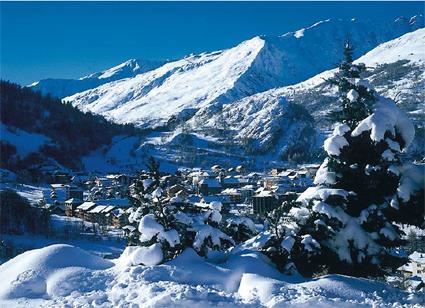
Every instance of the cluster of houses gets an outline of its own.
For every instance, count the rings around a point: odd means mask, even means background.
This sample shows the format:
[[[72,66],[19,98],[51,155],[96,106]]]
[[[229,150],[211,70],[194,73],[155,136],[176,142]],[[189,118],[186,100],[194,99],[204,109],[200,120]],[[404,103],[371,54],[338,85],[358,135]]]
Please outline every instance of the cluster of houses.
[[[127,219],[131,206],[128,197],[128,189],[133,177],[122,174],[114,174],[103,177],[92,177],[84,175],[76,175],[58,183],[50,184],[50,191],[44,191],[44,195],[40,205],[50,211],[50,213],[58,215],[65,215],[69,217],[75,217],[102,225],[111,225],[117,227],[121,227],[127,224]]]
[[[309,165],[303,166],[298,169],[280,168],[272,169],[270,173],[245,172],[242,166],[225,170],[218,165],[214,165],[210,170],[195,169],[181,169],[179,173],[180,179],[179,183],[183,184],[184,191],[188,196],[188,201],[194,203],[198,202],[205,203],[216,201],[220,201],[223,205],[225,209],[231,210],[231,206],[245,205],[251,214],[263,215],[277,206],[286,200],[291,200],[296,198],[298,194],[313,184],[312,179],[320,165]]]
[[[173,202],[184,200],[184,202],[200,206],[216,201],[221,202],[224,210],[230,211],[236,207],[255,215],[263,215],[286,200],[292,200],[296,198],[298,193],[304,191],[307,187],[312,185],[312,179],[319,165],[307,165],[298,169],[278,168],[273,169],[268,173],[245,172],[242,166],[226,169],[216,165],[208,170],[199,168],[181,169],[174,175],[167,174],[161,178],[161,182],[165,183],[166,197]],[[41,205],[53,214],[79,218],[91,222],[118,227],[124,227],[128,222],[128,217],[132,211],[130,202],[128,198],[130,186],[134,178],[133,176],[124,174],[112,174],[100,177],[78,174],[71,177],[64,174],[59,174],[54,178],[59,182],[50,184],[50,191],[45,192]]]

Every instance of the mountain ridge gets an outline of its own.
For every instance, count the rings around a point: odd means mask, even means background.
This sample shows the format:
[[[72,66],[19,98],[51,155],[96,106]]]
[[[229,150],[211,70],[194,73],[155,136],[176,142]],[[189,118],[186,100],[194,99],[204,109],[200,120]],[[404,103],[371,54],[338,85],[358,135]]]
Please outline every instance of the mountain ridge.
[[[180,60],[169,62],[157,68],[130,78],[112,82],[63,98],[82,110],[98,113],[113,121],[120,123],[132,123],[140,127],[156,127],[165,125],[173,117],[179,118],[181,114],[188,115],[187,110],[199,109],[211,105],[228,103],[270,89],[298,83],[335,66],[341,59],[341,47],[348,36],[356,47],[355,58],[360,56],[382,43],[423,26],[423,19],[413,21],[405,19],[381,24],[372,27],[370,23],[353,19],[349,20],[337,19],[319,22],[307,28],[275,37],[257,36],[232,48],[220,51],[189,56]]]

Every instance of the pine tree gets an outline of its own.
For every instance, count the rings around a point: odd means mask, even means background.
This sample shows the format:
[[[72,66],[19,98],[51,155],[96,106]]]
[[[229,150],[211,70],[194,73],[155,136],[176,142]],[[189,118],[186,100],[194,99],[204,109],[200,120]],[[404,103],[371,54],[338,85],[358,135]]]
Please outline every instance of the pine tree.
[[[131,197],[133,204],[133,211],[129,218],[129,222],[138,230],[130,234],[128,241],[128,245],[135,245],[149,249],[159,249],[161,252],[161,257],[157,259],[157,263],[173,259],[182,251],[185,246],[183,244],[185,239],[182,235],[186,229],[183,224],[177,219],[177,215],[179,208],[168,202],[164,195],[162,185],[157,176],[156,169],[152,168],[150,174],[140,173],[131,186]]]
[[[227,219],[226,234],[228,234],[236,243],[240,243],[246,241],[251,238],[255,236],[257,233],[254,222],[248,217],[239,216],[237,217],[232,217]]]
[[[331,78],[327,80],[328,84],[337,86],[340,94],[340,108],[329,115],[332,121],[346,124],[353,129],[357,123],[366,117],[371,113],[373,105],[375,101],[374,92],[369,88],[367,83],[359,79],[361,75],[366,69],[365,64],[353,64],[353,53],[354,49],[348,40],[344,45],[344,60],[340,63],[338,72]]]
[[[192,246],[201,256],[208,256],[213,251],[222,251],[229,248],[235,244],[233,239],[227,234],[223,232],[225,228],[222,223],[222,216],[221,212],[222,208],[222,202],[214,201],[209,204],[209,209],[202,213],[203,217],[203,224],[195,223],[192,226],[193,230],[195,231]]]
[[[146,165],[149,171],[153,176],[157,185],[159,184],[160,172],[160,162],[156,160],[155,159],[153,156],[150,156],[150,157],[147,164]]]
[[[313,219],[319,219],[317,227],[308,231],[314,233],[323,250],[322,254],[326,257],[326,264],[331,271],[363,276],[382,274],[389,270],[394,270],[406,260],[390,253],[391,249],[402,245],[401,232],[395,224],[403,215],[400,210],[398,191],[400,184],[400,171],[403,167],[400,154],[413,139],[414,131],[413,125],[404,113],[400,111],[394,102],[378,95],[366,81],[359,79],[363,65],[352,65],[352,48],[347,44],[344,51],[346,59],[340,66],[339,72],[331,82],[337,85],[341,94],[341,109],[334,113],[334,119],[338,120],[332,136],[325,141],[324,148],[328,155],[317,174],[315,180],[316,186],[305,193],[304,203],[311,213]],[[332,231],[325,236],[321,235],[319,228],[320,224]]]
[[[423,216],[423,211],[417,205],[417,200],[423,193],[423,189],[407,185],[405,170],[401,155],[403,150],[410,144],[414,135],[414,127],[405,114],[389,99],[379,96],[367,82],[359,78],[364,65],[353,65],[352,60],[352,47],[346,43],[344,52],[346,60],[341,63],[337,75],[329,81],[339,87],[341,108],[332,114],[332,119],[337,120],[333,134],[325,141],[324,146],[327,156],[317,173],[314,182],[317,186],[308,188],[283,215],[280,220],[285,222],[284,234],[277,237],[273,246],[281,258],[281,268],[293,262],[301,273],[308,276],[325,272],[330,272],[361,276],[381,275],[398,267],[405,262],[405,258],[393,254],[392,249],[402,245],[400,228],[394,223],[418,223],[418,219],[411,212]],[[276,246],[280,244],[286,251],[282,254]]]
[[[141,172],[131,186],[131,194],[133,205],[133,212],[129,218],[129,222],[138,229],[128,237],[128,244],[132,246],[138,246],[144,249],[161,251],[161,257],[156,259],[158,263],[172,259],[179,255],[185,248],[190,247],[202,256],[208,256],[210,252],[224,250],[235,244],[229,236],[223,232],[224,228],[221,212],[222,204],[218,202],[211,202],[208,209],[197,208],[181,200],[175,203],[165,195],[166,183],[155,180],[156,173],[154,168],[148,168],[152,171],[148,173]]]

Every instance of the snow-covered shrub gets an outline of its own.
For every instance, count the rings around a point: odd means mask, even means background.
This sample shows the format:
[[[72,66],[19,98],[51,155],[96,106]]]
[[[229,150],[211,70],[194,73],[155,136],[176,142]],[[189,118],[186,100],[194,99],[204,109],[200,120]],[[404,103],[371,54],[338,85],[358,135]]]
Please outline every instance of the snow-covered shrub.
[[[209,208],[205,211],[196,219],[195,219],[191,229],[194,233],[194,237],[192,243],[192,247],[202,256],[207,256],[212,251],[223,251],[229,248],[235,244],[234,240],[230,236],[223,232],[226,229],[222,222],[222,216],[221,212],[222,206],[221,202],[214,201],[209,204]]]
[[[159,172],[154,169],[160,165],[151,162],[150,172],[141,172],[131,186],[132,199],[134,207],[129,219],[130,224],[137,229],[129,238],[129,245],[135,245],[144,248],[132,252],[132,260],[137,260],[146,265],[151,264],[153,258],[156,264],[175,258],[187,247],[193,247],[201,256],[206,256],[212,251],[218,251],[227,249],[234,245],[233,239],[223,232],[225,230],[221,212],[222,206],[221,202],[211,202],[207,208],[196,207],[182,199],[177,202],[173,202],[175,198],[168,198],[164,192],[166,184],[159,176]],[[157,253],[159,248],[162,254]],[[144,260],[145,255],[148,259]]]
[[[193,226],[193,230],[196,232],[195,237],[193,243],[193,248],[202,256],[209,256],[210,252],[217,251],[223,251],[231,247],[235,244],[233,239],[219,229],[205,224],[203,224]]]
[[[148,165],[149,172],[141,172],[135,179],[130,187],[131,200],[133,204],[133,210],[129,217],[129,222],[137,231],[130,233],[128,240],[128,244],[132,246],[136,245],[147,248],[139,250],[134,258],[147,266],[154,259],[156,264],[175,258],[184,248],[182,241],[182,234],[186,229],[186,225],[176,218],[180,210],[173,204],[163,198],[163,184],[160,179],[159,164],[155,159],[150,158]],[[158,249],[161,249],[161,254],[157,253]],[[147,258],[144,263],[143,255]]]
[[[317,271],[315,264],[321,263],[319,259],[322,257],[321,252],[321,247],[318,241],[321,237],[329,233],[329,229],[321,229],[325,222],[321,221],[319,215],[310,215],[310,211],[300,203],[295,201],[286,201],[267,215],[267,227],[271,235],[264,245],[262,246],[261,251],[269,257],[276,265],[279,270],[288,274],[291,274],[298,271],[305,276],[310,276]],[[320,230],[315,231],[316,226]]]
[[[238,217],[232,217],[227,219],[226,232],[236,243],[240,243],[245,241],[255,236],[257,233],[254,222],[250,218],[246,217],[236,216]]]

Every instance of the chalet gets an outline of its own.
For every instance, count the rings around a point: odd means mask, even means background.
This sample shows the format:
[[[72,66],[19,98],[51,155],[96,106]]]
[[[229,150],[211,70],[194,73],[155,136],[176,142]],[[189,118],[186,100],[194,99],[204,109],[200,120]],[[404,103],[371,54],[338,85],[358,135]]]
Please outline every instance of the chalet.
[[[274,176],[278,176],[278,175],[286,170],[286,168],[280,167],[276,168],[273,168],[271,171],[271,175]]]
[[[179,184],[176,184],[170,187],[169,187],[167,191],[168,195],[170,198],[175,196],[178,192],[182,191],[186,191],[186,189],[183,185]]]
[[[254,193],[254,185],[245,185],[239,189],[239,191],[241,194],[242,199],[246,200],[247,199],[251,199]]]
[[[110,180],[112,185],[119,186],[126,186],[130,185],[131,181],[132,181],[133,177],[123,174],[112,174],[105,176],[107,177],[105,178]]]
[[[222,186],[218,179],[212,178],[205,178],[198,182],[199,192],[203,195],[217,194],[221,192],[222,188]]]
[[[111,216],[111,224],[115,227],[122,227],[128,224],[128,216],[125,210],[119,208],[115,208],[110,212]]]
[[[61,204],[57,202],[53,202],[45,205],[45,209],[47,209],[50,214],[56,215],[65,216],[65,208],[64,204]]]
[[[397,270],[402,273],[406,278],[411,277],[417,276],[420,277],[425,283],[425,253],[416,251],[410,255],[409,256],[409,263],[405,264]]]
[[[204,171],[193,171],[195,172],[191,172],[188,176],[188,179],[193,183],[191,184],[195,185],[199,186],[199,182],[205,179],[214,179],[215,177],[215,175],[208,173],[210,172]]]
[[[310,176],[309,172],[306,170],[301,170],[297,171],[297,177],[300,178],[306,178]]]
[[[83,202],[81,199],[77,198],[71,198],[65,201],[65,212],[66,216],[71,217],[72,217],[75,215],[75,211],[77,207],[83,203]]]
[[[275,176],[271,177],[270,176],[262,179],[262,186],[267,189],[271,190],[275,187],[280,186],[289,186],[291,185],[291,181],[287,178],[279,176]]]
[[[87,212],[88,221],[94,222],[99,224],[102,225],[110,224],[112,222],[112,218],[110,214],[115,208],[114,206],[102,205],[97,205],[91,209]]]
[[[73,198],[81,199],[82,201],[83,197],[83,190],[79,188],[76,186],[65,184],[56,183],[49,186],[51,186],[50,195],[45,195],[46,202],[48,202],[48,199],[55,199],[55,201],[60,202],[58,203],[64,204],[66,200]]]
[[[306,164],[301,166],[301,169],[307,171],[309,176],[312,177],[314,177],[315,176],[317,171],[320,167],[320,164]]]
[[[272,191],[264,189],[260,192],[252,197],[253,201],[253,210],[254,214],[264,215],[266,213],[270,211],[276,207],[278,205],[279,201],[277,196]]]
[[[225,176],[221,181],[222,186],[225,188],[237,188],[242,186],[241,180],[240,179],[233,176]]]
[[[232,203],[237,204],[235,203],[240,203],[244,200],[242,200],[242,196],[241,191],[235,188],[227,188],[220,193],[220,195],[227,196],[229,197]]]
[[[97,177],[94,181],[95,185],[99,187],[109,187],[113,185],[113,184],[112,180],[106,177]]]
[[[77,217],[84,220],[88,220],[89,217],[88,212],[90,210],[96,206],[96,203],[88,201],[87,201],[78,206],[75,210],[75,213],[76,217]]]
[[[408,278],[407,278],[405,282],[405,287],[412,292],[413,291],[415,292],[425,288],[425,283],[423,279],[421,277],[417,276],[412,276]]]
[[[298,198],[299,194],[296,194],[298,193],[291,191],[290,191],[283,193],[278,196],[279,202],[290,201],[294,201]]]

